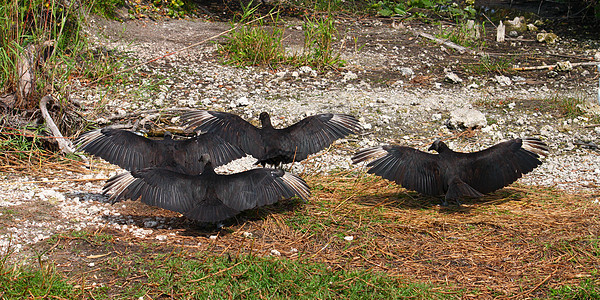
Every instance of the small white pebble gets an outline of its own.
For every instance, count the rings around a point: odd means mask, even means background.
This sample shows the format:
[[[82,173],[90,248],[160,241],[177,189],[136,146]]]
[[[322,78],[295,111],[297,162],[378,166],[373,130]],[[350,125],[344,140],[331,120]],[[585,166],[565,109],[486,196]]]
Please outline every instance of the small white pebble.
[[[272,249],[270,253],[273,255],[278,256],[282,255],[281,254],[278,250]]]
[[[245,232],[244,231],[243,236],[248,238],[253,236],[254,235],[250,232]]]
[[[218,236],[216,235],[211,235],[209,238],[213,240],[217,239]]]
[[[87,265],[90,267],[94,267],[95,265],[96,264],[92,262]]]
[[[344,240],[349,241],[351,241],[355,238],[352,236],[346,236],[345,235]]]
[[[167,236],[165,235],[157,235],[155,238],[160,241],[163,241],[167,239]]]

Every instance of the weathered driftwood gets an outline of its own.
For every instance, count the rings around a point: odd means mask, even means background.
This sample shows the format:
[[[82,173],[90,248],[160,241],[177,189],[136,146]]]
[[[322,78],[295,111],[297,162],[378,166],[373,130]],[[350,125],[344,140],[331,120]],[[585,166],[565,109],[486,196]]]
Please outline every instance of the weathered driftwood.
[[[35,62],[35,48],[32,44],[25,48],[21,56],[17,60],[16,65],[19,78],[17,82],[17,89],[21,98],[26,100],[33,90],[33,88],[35,85],[35,74],[34,70]]]
[[[46,122],[46,126],[48,127],[52,134],[52,135],[58,144],[61,151],[67,154],[73,153],[74,149],[73,145],[71,141],[63,137],[63,136],[51,117],[46,107],[48,102],[53,99],[51,95],[45,95],[40,101],[40,108],[43,117]]]
[[[31,44],[25,48],[21,56],[17,58],[16,66],[19,77],[17,83],[17,90],[21,99],[27,99],[34,90],[35,84],[35,69],[39,64],[53,53],[54,49],[54,40],[49,40],[39,45]],[[52,51],[45,51],[50,48]]]
[[[501,20],[500,23],[498,27],[495,29],[497,29],[496,36],[496,41],[499,42],[504,42],[505,40],[505,25],[504,25]]]
[[[466,52],[467,53],[475,55],[482,55],[483,53],[472,50],[454,43],[448,40],[445,40],[437,38],[429,34],[423,32],[419,32],[418,35],[431,40],[448,47],[456,50],[461,54]]]
[[[558,67],[558,62],[557,64],[547,65],[536,66],[526,67],[518,67],[512,68],[512,70],[517,71],[539,70],[550,69],[550,70],[554,69]],[[600,62],[582,62],[578,63],[570,63],[570,66],[574,67],[579,66],[589,66],[600,65]]]

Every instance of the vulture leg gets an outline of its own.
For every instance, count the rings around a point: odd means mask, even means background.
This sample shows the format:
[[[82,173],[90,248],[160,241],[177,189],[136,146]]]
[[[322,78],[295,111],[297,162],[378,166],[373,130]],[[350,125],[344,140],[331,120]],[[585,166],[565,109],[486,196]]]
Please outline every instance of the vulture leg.
[[[442,205],[447,207],[449,199],[455,201],[460,205],[459,199],[465,197],[471,197],[476,198],[481,197],[484,195],[457,177],[455,177],[449,182],[448,186],[448,190],[446,193],[445,198]]]

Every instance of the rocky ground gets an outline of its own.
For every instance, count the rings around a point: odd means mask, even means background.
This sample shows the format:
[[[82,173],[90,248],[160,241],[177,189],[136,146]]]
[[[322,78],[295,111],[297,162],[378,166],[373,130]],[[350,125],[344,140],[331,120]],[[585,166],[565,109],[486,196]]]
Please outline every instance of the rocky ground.
[[[83,107],[88,118],[100,125],[125,124],[175,130],[180,125],[175,109],[206,109],[230,111],[256,123],[259,112],[267,111],[274,117],[276,126],[288,125],[308,115],[324,112],[348,113],[359,117],[365,129],[363,133],[338,142],[328,150],[291,169],[299,174],[311,174],[356,168],[349,160],[352,153],[361,148],[387,143],[399,143],[424,150],[436,138],[446,139],[452,149],[464,151],[478,150],[510,138],[528,136],[541,137],[551,148],[550,154],[541,166],[521,179],[520,183],[552,187],[570,192],[597,195],[600,182],[600,157],[593,143],[599,144],[598,73],[596,66],[581,66],[565,72],[546,70],[478,73],[468,68],[482,61],[482,55],[463,54],[418,36],[418,32],[437,33],[441,28],[416,21],[400,24],[388,19],[339,20],[338,24],[340,40],[337,44],[347,65],[343,69],[318,72],[308,67],[290,67],[274,70],[257,67],[240,68],[223,64],[215,44],[211,41],[141,66],[134,71],[134,83],[85,86],[86,82],[75,83],[71,97]],[[111,205],[104,203],[106,197],[100,194],[104,180],[120,171],[106,163],[96,162],[86,172],[50,171],[44,177],[3,174],[0,191],[0,254],[10,250],[18,252],[59,232],[89,228],[111,228],[136,237],[160,241],[177,238],[177,230],[169,231],[174,222],[181,222],[176,213],[144,214],[153,209],[136,202],[127,202]],[[122,22],[92,19],[88,31],[94,43],[106,53],[120,56],[127,65],[147,61],[214,36],[231,27],[228,23],[199,20],[134,20]],[[598,41],[571,40],[566,35],[553,45],[535,42],[535,32],[526,32],[521,39],[516,38],[500,44],[493,41],[494,27],[486,30],[487,45],[482,50],[498,61],[506,61],[519,66],[535,66],[563,61],[579,62],[588,61],[600,50]],[[298,20],[289,19],[285,45],[292,51],[301,47],[302,29]],[[238,171],[249,168],[252,160],[246,159],[223,167],[221,171]],[[583,110],[581,115],[572,118],[567,115],[569,108]],[[460,122],[479,124],[475,129],[460,129]],[[572,99],[573,105],[563,103],[563,99]]]

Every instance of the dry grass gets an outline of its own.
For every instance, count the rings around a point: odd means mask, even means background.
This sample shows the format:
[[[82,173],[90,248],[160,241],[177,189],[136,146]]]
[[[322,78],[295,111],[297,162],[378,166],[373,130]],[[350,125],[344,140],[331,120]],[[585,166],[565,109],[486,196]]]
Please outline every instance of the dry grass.
[[[160,247],[175,247],[197,253],[234,256],[244,254],[270,256],[275,249],[288,259],[325,263],[334,269],[378,271],[411,282],[429,283],[440,287],[440,293],[453,293],[469,298],[515,298],[546,297],[549,290],[568,285],[578,285],[585,280],[599,281],[597,270],[600,260],[600,227],[599,206],[591,201],[596,195],[570,195],[556,190],[514,185],[478,200],[470,201],[460,206],[440,207],[440,199],[421,196],[374,176],[366,176],[352,171],[328,176],[308,177],[307,181],[313,188],[313,195],[310,203],[305,204],[292,200],[268,207],[247,212],[236,222],[221,229],[200,228],[174,213],[146,206],[138,202],[129,202],[121,214],[133,216],[136,224],[143,227],[143,220],[152,216],[163,216],[174,221],[172,230],[160,229],[144,240],[125,233],[106,229],[106,233],[117,236],[128,248],[135,244],[157,244],[156,235],[174,233]],[[218,235],[218,239],[210,239],[209,235]],[[353,236],[350,242],[344,238]]]
[[[275,205],[243,213],[237,220],[220,229],[200,227],[177,214],[135,202],[128,202],[120,211],[121,215],[132,216],[136,226],[144,227],[144,221],[155,216],[166,217],[173,229],[154,229],[152,234],[142,239],[125,232],[101,227],[95,234],[104,232],[116,237],[126,250],[135,245],[153,244],[216,255],[233,255],[247,254],[270,256],[275,249],[287,259],[325,263],[334,269],[379,271],[404,280],[427,283],[442,287],[439,292],[449,292],[469,298],[517,298],[546,297],[549,290],[568,285],[577,286],[586,279],[600,285],[598,270],[600,263],[600,206],[592,201],[599,196],[592,194],[569,194],[556,190],[516,184],[480,199],[467,201],[461,206],[440,207],[440,198],[428,197],[407,191],[388,181],[354,170],[328,175],[309,174],[304,176],[312,189],[311,201],[305,204],[295,200],[283,201]],[[47,170],[48,166],[76,171],[83,167],[78,161],[62,160],[57,163],[51,154],[29,161],[19,158],[19,163],[29,162],[28,170],[5,164],[16,160],[5,153],[1,171]],[[55,249],[47,254],[70,261],[67,247],[62,250]],[[170,235],[166,241],[157,241],[156,235]],[[98,276],[109,273],[98,269]],[[41,165],[46,168],[31,167]]]

